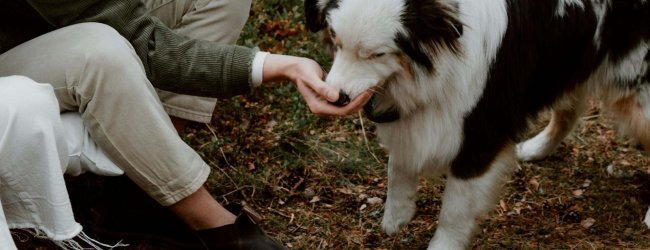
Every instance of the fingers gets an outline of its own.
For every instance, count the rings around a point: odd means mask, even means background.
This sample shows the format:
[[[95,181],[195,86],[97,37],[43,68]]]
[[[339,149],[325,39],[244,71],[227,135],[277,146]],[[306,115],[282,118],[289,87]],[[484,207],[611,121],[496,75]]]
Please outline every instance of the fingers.
[[[316,75],[312,75],[310,78],[306,79],[305,84],[311,89],[319,96],[324,97],[327,101],[334,102],[338,100],[339,96],[339,92],[337,89],[326,83],[320,78]],[[320,68],[318,65],[318,71],[322,72]]]
[[[320,84],[316,86],[311,86],[310,88],[314,89],[319,95],[325,97],[328,101],[332,102],[336,102],[338,100],[339,96],[339,91],[338,91],[329,85],[328,85],[323,82],[322,83],[324,84]]]
[[[339,90],[323,81],[325,73],[318,63],[310,59],[297,57],[276,55],[270,55],[266,57],[265,66],[264,80],[281,79],[286,79],[290,80],[296,84],[299,91],[305,100],[312,112],[318,115],[335,115],[342,116],[356,113],[371,98],[371,93],[363,93],[346,105],[342,107],[336,106],[332,104],[337,102],[339,98]]]

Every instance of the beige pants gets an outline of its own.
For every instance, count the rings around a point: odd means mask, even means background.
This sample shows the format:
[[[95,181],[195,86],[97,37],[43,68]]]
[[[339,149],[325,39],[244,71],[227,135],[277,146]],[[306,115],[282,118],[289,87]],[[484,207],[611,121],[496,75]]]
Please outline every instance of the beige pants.
[[[38,82],[52,84],[61,112],[75,111],[80,113],[93,138],[112,160],[121,167],[129,177],[162,205],[171,205],[193,193],[207,180],[209,168],[196,152],[184,143],[177,134],[155,90],[147,79],[142,65],[129,42],[108,26],[94,23],[85,23],[71,26],[54,31],[31,40],[0,55],[0,76],[24,75]],[[198,0],[194,1],[152,0],[147,2],[154,13],[170,26],[189,36],[199,36],[217,41],[234,42],[248,13],[251,0]],[[164,93],[165,108],[175,115],[180,116],[184,113],[194,115],[186,118],[202,118],[204,122],[209,121],[216,101]]]
[[[252,0],[144,0],[145,4],[152,14],[157,17],[165,24],[180,34],[191,38],[207,40],[223,44],[235,44],[248,17]],[[210,123],[217,99],[176,94],[161,90],[157,90],[160,98],[166,111],[172,116],[203,123]]]
[[[48,83],[53,86],[60,112],[71,111],[79,112],[98,146],[104,150],[111,160],[121,167],[129,177],[162,205],[171,205],[193,193],[205,182],[209,174],[209,168],[195,151],[182,141],[177,134],[154,89],[146,77],[142,64],[129,42],[108,26],[95,23],[87,23],[69,26],[46,34],[31,40],[0,55],[0,76],[23,75],[41,83]]]

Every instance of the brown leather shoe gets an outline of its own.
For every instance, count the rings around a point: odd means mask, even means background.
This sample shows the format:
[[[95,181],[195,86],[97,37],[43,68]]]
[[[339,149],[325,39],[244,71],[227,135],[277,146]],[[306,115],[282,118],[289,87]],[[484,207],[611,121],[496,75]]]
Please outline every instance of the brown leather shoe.
[[[235,223],[216,228],[198,231],[197,233],[203,244],[206,249],[215,250],[227,249],[230,250],[285,250],[286,248],[275,241],[263,232],[261,228],[257,224],[255,220],[256,214],[240,205],[231,204],[224,207],[237,216]]]

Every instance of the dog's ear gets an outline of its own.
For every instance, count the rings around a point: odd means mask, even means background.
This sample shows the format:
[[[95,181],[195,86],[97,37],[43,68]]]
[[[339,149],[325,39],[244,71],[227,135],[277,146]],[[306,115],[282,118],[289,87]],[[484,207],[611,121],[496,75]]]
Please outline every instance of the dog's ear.
[[[406,33],[397,34],[396,41],[403,51],[413,60],[425,68],[432,69],[433,65],[430,56],[420,45],[428,47],[432,51],[438,51],[441,49],[448,49],[455,53],[461,53],[460,44],[458,40],[463,34],[463,25],[459,18],[459,8],[458,3],[438,0],[423,1],[419,0],[407,0],[405,3],[405,10],[401,17],[401,20],[406,28]]]
[[[325,16],[322,12],[324,11],[319,4],[319,0],[304,0],[304,9],[306,21],[307,28],[312,32],[318,32],[326,27],[326,23]]]
[[[402,20],[409,31],[411,37],[421,41],[431,40],[439,45],[445,45],[453,50],[458,49],[455,41],[463,35],[463,25],[459,18],[459,7],[457,2],[451,2],[438,0],[424,1],[412,0],[406,2],[406,8],[405,12],[402,16]]]
[[[320,31],[324,29],[328,26],[327,21],[327,15],[330,10],[334,8],[338,8],[339,2],[341,0],[304,0],[304,8],[307,28],[312,32],[316,32]]]

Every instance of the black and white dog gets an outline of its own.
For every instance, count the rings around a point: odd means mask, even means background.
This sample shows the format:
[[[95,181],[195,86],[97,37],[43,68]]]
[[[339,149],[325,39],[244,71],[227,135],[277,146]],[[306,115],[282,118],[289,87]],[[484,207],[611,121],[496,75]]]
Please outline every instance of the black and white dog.
[[[494,199],[508,174],[517,164],[517,158],[524,160],[539,159],[549,154],[572,129],[585,109],[587,96],[597,96],[612,114],[622,130],[650,150],[650,0],[305,0],[307,24],[311,31],[322,31],[335,50],[335,60],[326,80],[353,98],[370,89],[375,91],[374,100],[365,107],[371,118],[376,119],[379,137],[389,152],[388,191],[382,225],[386,233],[393,234],[413,217],[416,207],[416,187],[419,175],[435,176],[446,175],[447,180],[438,227],[428,249],[462,249],[470,247],[479,215],[493,207]],[[552,119],[545,130],[533,138],[517,145],[518,138],[527,130],[528,122],[541,111],[552,108]]]

